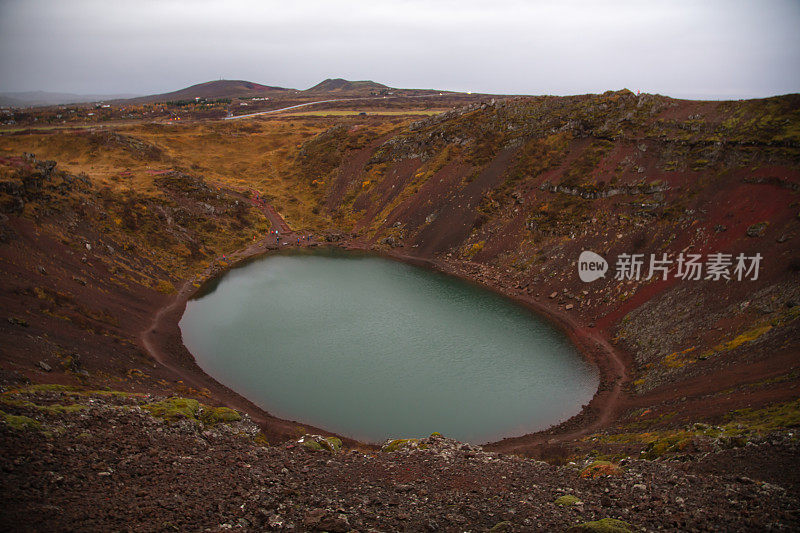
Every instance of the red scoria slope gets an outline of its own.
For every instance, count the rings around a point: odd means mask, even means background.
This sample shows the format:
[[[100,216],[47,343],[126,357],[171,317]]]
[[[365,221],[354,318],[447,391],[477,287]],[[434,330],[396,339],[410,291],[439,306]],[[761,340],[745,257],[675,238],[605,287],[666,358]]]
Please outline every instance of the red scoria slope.
[[[629,362],[625,392],[613,405],[596,405],[582,417],[607,420],[609,406],[622,420],[658,423],[666,418],[673,424],[702,418],[717,419],[732,409],[796,399],[800,347],[797,342],[800,262],[800,97],[796,95],[746,102],[690,102],[624,91],[596,96],[523,98],[475,105],[421,121],[377,147],[350,154],[329,176],[333,213],[343,215],[366,245],[399,255],[431,261],[440,269],[473,278],[549,313],[573,330],[595,331]],[[647,279],[647,264],[639,280],[614,279],[614,259],[623,253],[676,259],[680,253],[762,256],[757,280],[683,280],[675,278],[675,264],[668,279]],[[577,259],[582,250],[596,251],[612,263],[609,275],[592,283],[581,282],[577,274]],[[495,449],[523,451],[542,438],[528,437],[498,443]],[[622,373],[611,368],[601,389],[612,387]]]
[[[452,478],[452,454],[480,452],[469,448],[400,460],[365,448],[330,461],[280,447],[265,452],[239,439],[206,452],[196,447],[218,438],[193,422],[157,427],[134,412],[112,416],[102,408],[82,414],[41,407],[66,398],[38,396],[23,386],[30,381],[194,397],[210,404],[227,404],[250,414],[272,444],[296,438],[298,424],[273,418],[200,372],[182,345],[176,325],[182,305],[195,283],[227,267],[216,258],[243,249],[235,258],[265,251],[265,242],[250,240],[260,215],[238,191],[213,189],[199,177],[178,170],[156,178],[157,195],[112,191],[29,156],[0,160],[0,258],[3,274],[0,302],[6,314],[0,325],[3,439],[6,479],[2,492],[28,513],[40,513],[43,527],[60,527],[60,516],[71,516],[86,528],[109,529],[131,520],[142,527],[268,527],[273,515],[302,529],[385,527],[394,530],[486,528],[503,521],[510,530],[553,529],[592,519],[621,518],[646,528],[796,527],[796,481],[791,468],[798,415],[800,264],[800,96],[741,102],[689,102],[623,91],[575,97],[538,97],[486,102],[435,116],[369,142],[350,142],[360,134],[356,118],[305,142],[286,186],[315,192],[317,209],[340,229],[326,232],[328,241],[381,252],[477,281],[540,310],[565,329],[602,371],[601,389],[584,412],[552,430],[490,444],[488,449],[564,462],[598,454],[613,459],[642,454],[623,481],[604,480],[585,488],[576,473],[510,457],[495,458]],[[613,262],[621,254],[740,253],[764,257],[757,281],[616,280],[612,274],[589,284],[578,279],[576,261],[582,250],[593,250]],[[167,462],[188,476],[132,484],[129,465],[150,446],[169,459],[150,465],[160,471]],[[192,504],[169,503],[160,526],[144,515],[129,516],[118,504],[135,485],[147,506],[159,505],[167,491]],[[212,480],[227,460],[258,473],[242,484],[223,477],[212,490],[190,480],[202,471]],[[119,490],[87,517],[61,482],[101,498],[105,488],[96,475]],[[189,458],[204,458],[207,470],[185,467],[158,443],[158,435],[170,435]],[[565,511],[548,500],[575,490],[585,505]],[[101,436],[117,431],[119,449],[110,450],[91,438],[93,426]],[[49,464],[74,461],[75,479]],[[152,331],[153,317],[165,308],[168,319]],[[785,502],[781,490],[763,482],[777,483],[791,492]],[[259,485],[270,494],[253,504]],[[124,481],[105,474],[109,469],[124,472]],[[428,478],[441,482],[434,491],[423,486]],[[159,346],[141,342],[148,331]]]

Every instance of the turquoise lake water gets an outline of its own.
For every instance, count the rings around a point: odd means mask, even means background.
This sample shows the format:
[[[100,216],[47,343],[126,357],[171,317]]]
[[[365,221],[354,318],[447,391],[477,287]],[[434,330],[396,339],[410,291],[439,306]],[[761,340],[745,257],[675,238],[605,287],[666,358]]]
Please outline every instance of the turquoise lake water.
[[[527,309],[492,292],[448,276],[374,256],[323,250],[266,256],[229,271],[188,304],[180,325],[185,345],[208,374],[276,416],[305,423],[365,441],[380,442],[388,438],[425,436],[435,431],[466,442],[482,443],[546,428],[573,415],[592,398],[598,384],[598,374],[559,330]]]

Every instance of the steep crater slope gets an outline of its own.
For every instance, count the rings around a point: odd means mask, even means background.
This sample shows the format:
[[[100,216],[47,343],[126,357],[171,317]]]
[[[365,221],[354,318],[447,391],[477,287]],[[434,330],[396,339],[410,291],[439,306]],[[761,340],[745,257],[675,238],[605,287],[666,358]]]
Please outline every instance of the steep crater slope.
[[[698,417],[714,419],[735,408],[797,398],[798,356],[798,306],[800,295],[800,99],[797,95],[742,102],[691,102],[621,91],[588,96],[519,98],[473,105],[417,122],[377,146],[339,154],[343,164],[329,171],[326,203],[333,218],[369,245],[393,254],[432,260],[440,268],[473,278],[563,317],[578,327],[600,331],[631,360],[621,421],[647,427],[673,426]],[[719,254],[729,254],[729,278],[689,280],[676,277],[679,255],[700,254],[702,263]],[[576,261],[583,250],[595,251],[611,263],[607,276],[591,283],[580,282]],[[622,254],[642,254],[643,264],[638,279],[615,279],[615,263]],[[741,253],[746,259],[761,255],[757,279],[754,272],[739,281],[734,262]],[[650,258],[665,258],[672,263],[666,280],[659,270],[648,280]],[[525,449],[525,444],[507,442],[499,449]],[[306,142],[310,146],[327,137],[323,135]]]
[[[67,516],[108,529],[128,520],[166,529],[183,515],[196,527],[278,527],[279,519],[308,530],[356,527],[463,529],[466,523],[530,531],[540,516],[542,528],[564,528],[582,521],[615,517],[646,528],[797,526],[796,432],[798,424],[798,323],[800,224],[800,98],[796,95],[745,102],[688,102],[624,91],[565,98],[543,97],[488,101],[416,122],[350,117],[324,132],[329,122],[283,123],[280,118],[257,119],[251,124],[170,128],[147,125],[126,127],[124,131],[3,137],[0,165],[0,259],[3,269],[0,380],[4,390],[3,415],[4,471],[34,481],[2,489],[52,527],[63,513],[40,504],[50,478],[105,495],[109,462],[131,477],[129,455],[169,435],[182,455],[153,463],[185,472],[185,457],[212,457],[214,466],[230,460],[256,474],[245,485],[225,478],[224,491],[165,478],[155,493],[139,487],[132,494],[150,508],[163,508],[162,493],[201,503],[186,513],[178,502],[156,518],[125,513],[131,498],[123,487],[93,516],[85,516],[67,489],[53,489]],[[252,196],[256,193],[284,213],[295,230],[314,234],[319,241],[375,250],[476,280],[541,310],[570,330],[585,352],[603,367],[604,379],[594,401],[580,416],[550,431],[491,444],[487,449],[590,467],[587,475],[509,456],[487,458],[484,451],[434,439],[389,443],[389,449],[422,449],[405,460],[345,441],[350,455],[324,461],[296,438],[311,429],[271,417],[198,372],[179,341],[165,344],[169,365],[159,364],[140,341],[158,311],[174,305],[205,278],[225,269],[234,250],[263,251],[268,223]],[[707,280],[645,279],[614,279],[613,268],[621,253],[676,259],[680,253],[762,256],[758,279]],[[196,420],[206,407],[160,426],[136,410],[173,394],[199,399],[209,407],[225,403],[249,413],[273,446],[263,453],[254,428],[209,429]],[[609,260],[613,272],[589,284],[578,279],[576,262],[582,250],[592,250]],[[116,414],[93,392],[105,387],[160,396],[118,401],[134,408]],[[415,512],[409,502],[431,498],[427,478],[437,478],[449,496]],[[79,475],[62,474],[52,463],[66,449],[89,453],[68,455]],[[32,381],[78,387],[49,393],[25,387]],[[585,504],[565,509],[554,499],[573,493]],[[469,478],[453,472],[452,460],[473,464]],[[251,166],[225,158],[234,149],[253,157]],[[201,162],[197,140],[220,150]],[[59,164],[20,152],[41,149]],[[229,506],[233,494],[245,494],[245,508]],[[114,433],[123,435],[119,449],[104,447]],[[86,413],[69,398],[88,394]],[[624,475],[617,468],[629,457],[637,458]],[[199,439],[222,447],[209,452]],[[612,352],[625,367],[609,365]],[[347,496],[329,496],[331,487]]]

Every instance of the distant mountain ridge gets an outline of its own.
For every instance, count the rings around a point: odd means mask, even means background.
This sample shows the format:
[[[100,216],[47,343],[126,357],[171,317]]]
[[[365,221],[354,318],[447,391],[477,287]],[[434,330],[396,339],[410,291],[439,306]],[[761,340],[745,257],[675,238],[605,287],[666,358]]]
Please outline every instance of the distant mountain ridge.
[[[139,104],[196,99],[243,98],[264,97],[268,98],[295,94],[300,96],[307,95],[367,96],[393,90],[391,87],[369,80],[353,81],[340,78],[329,78],[306,90],[301,90],[260,84],[244,80],[216,80],[197,84],[174,91],[143,96],[133,95],[82,95],[63,93],[52,93],[40,91],[21,93],[8,93],[0,94],[0,105],[20,107],[29,106],[63,105],[72,103],[105,102]]]
[[[388,86],[368,80],[358,81],[351,81],[340,78],[333,79],[329,78],[312,87],[304,92],[360,92],[377,91],[391,89]]]
[[[268,86],[243,80],[215,80],[194,85],[175,91],[130,99],[129,103],[148,103],[199,98],[213,99],[218,98],[237,98],[262,96],[267,97],[281,94],[292,90],[281,87]]]
[[[109,95],[65,93],[41,91],[26,91],[24,92],[14,92],[0,93],[0,106],[7,106],[22,107],[33,106],[66,105],[64,104],[95,102],[134,98],[138,96],[134,94],[115,94]]]

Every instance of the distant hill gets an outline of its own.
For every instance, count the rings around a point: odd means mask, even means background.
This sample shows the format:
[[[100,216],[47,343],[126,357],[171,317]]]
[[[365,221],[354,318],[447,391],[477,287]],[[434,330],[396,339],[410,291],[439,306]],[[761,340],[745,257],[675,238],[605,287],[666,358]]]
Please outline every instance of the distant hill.
[[[302,91],[280,87],[268,86],[242,80],[218,80],[194,85],[177,91],[135,98],[126,101],[132,103],[149,103],[200,98],[212,99],[221,98],[272,97],[284,96],[296,92],[317,95],[368,95],[392,89],[384,85],[371,81],[351,81],[340,78],[336,79],[328,79],[309,89]]]
[[[311,93],[367,93],[390,89],[388,86],[368,80],[360,81],[351,81],[340,78],[334,79],[327,79],[305,91]]]
[[[40,105],[38,106],[105,101],[120,104],[139,104],[185,100],[192,100],[196,98],[214,99],[225,98],[238,98],[296,96],[368,96],[376,94],[384,94],[389,91],[402,91],[369,80],[353,81],[336,78],[326,80],[304,91],[274,86],[269,86],[243,80],[216,80],[198,84],[171,92],[144,96],[126,95],[85,95],[41,92],[9,93],[0,94],[0,105],[18,107]],[[403,94],[433,91],[404,89]]]
[[[0,94],[0,106],[11,106],[18,107],[37,106],[60,105],[76,103],[82,103],[125,99],[138,96],[133,94],[99,95],[93,95],[39,91],[30,91],[26,92],[10,92]]]
[[[235,98],[279,95],[292,90],[288,88],[268,86],[242,80],[217,80],[194,85],[177,91],[129,99],[129,103],[148,103],[199,98],[213,99],[218,98]]]

